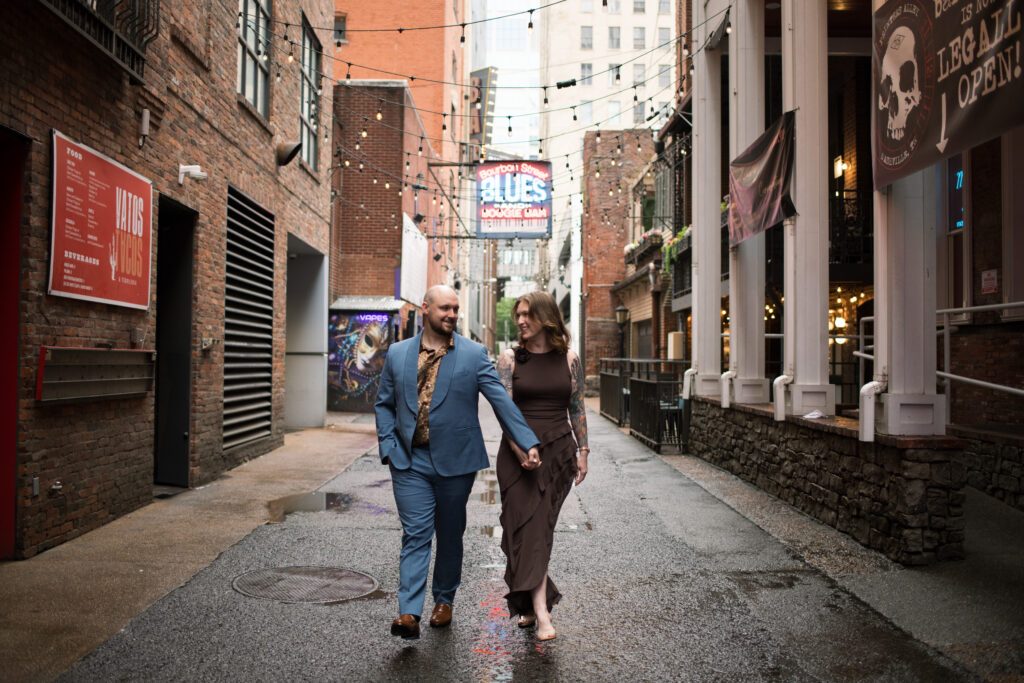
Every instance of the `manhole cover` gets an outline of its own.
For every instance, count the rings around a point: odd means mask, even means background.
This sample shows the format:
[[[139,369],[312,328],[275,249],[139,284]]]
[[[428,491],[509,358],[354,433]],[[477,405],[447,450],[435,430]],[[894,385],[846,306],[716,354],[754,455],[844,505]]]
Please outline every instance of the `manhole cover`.
[[[264,598],[289,603],[332,603],[362,597],[376,590],[379,584],[373,577],[356,571],[334,567],[312,567],[295,566],[254,570],[234,578],[232,585],[235,590],[250,597]]]

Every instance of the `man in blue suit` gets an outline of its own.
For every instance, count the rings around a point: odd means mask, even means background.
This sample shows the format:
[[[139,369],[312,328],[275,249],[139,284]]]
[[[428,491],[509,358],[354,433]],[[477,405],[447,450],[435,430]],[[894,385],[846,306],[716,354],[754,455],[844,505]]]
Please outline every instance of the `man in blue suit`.
[[[403,530],[400,559],[399,616],[391,625],[391,634],[407,639],[418,638],[433,536],[437,535],[437,550],[432,587],[435,606],[429,623],[438,628],[450,624],[455,593],[461,581],[463,549],[462,539],[466,525],[466,505],[477,471],[490,466],[478,418],[478,394],[482,393],[491,405],[505,433],[527,453],[524,469],[539,468],[538,441],[502,384],[483,346],[454,333],[460,305],[455,291],[443,284],[428,289],[422,307],[425,329],[418,335],[390,347],[381,376],[375,405],[377,431],[381,461],[390,466],[394,495]]]

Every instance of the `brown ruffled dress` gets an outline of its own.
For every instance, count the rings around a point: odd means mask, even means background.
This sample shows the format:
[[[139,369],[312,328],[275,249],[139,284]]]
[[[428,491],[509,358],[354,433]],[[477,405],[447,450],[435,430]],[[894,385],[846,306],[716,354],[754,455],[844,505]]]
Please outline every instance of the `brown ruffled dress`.
[[[547,573],[552,548],[554,528],[561,508],[577,473],[576,455],[577,447],[569,419],[571,378],[565,354],[553,350],[542,354],[518,353],[513,374],[513,399],[540,441],[541,467],[533,471],[524,470],[504,437],[499,448],[496,466],[502,509],[500,519],[503,531],[501,545],[507,559],[505,579],[510,591],[505,595],[510,616],[534,614],[531,590],[540,584]],[[549,610],[560,601],[561,595],[549,575],[547,583],[547,606]]]

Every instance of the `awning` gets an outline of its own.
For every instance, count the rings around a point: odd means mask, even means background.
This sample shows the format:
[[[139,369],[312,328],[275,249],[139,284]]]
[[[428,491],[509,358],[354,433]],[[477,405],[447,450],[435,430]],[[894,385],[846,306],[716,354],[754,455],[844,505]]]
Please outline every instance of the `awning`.
[[[340,296],[328,307],[332,310],[363,311],[379,311],[383,312],[396,311],[400,310],[405,302],[401,300],[390,297],[360,296]]]

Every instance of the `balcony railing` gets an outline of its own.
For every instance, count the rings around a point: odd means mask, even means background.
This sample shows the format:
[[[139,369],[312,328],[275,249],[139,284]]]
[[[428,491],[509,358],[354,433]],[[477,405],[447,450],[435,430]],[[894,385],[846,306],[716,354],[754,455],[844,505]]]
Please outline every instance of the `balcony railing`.
[[[649,260],[653,257],[660,255],[660,250],[663,243],[663,239],[661,233],[655,233],[640,242],[637,247],[625,255],[625,260],[626,264],[630,264],[639,265]]]
[[[39,0],[47,7],[126,70],[138,82],[143,82],[146,46],[159,34],[160,20],[160,0]]]

